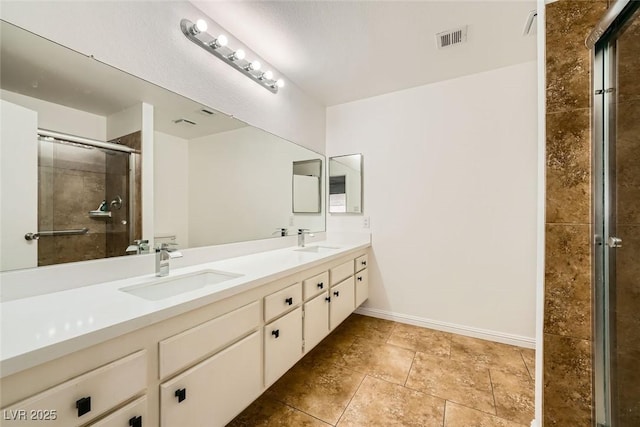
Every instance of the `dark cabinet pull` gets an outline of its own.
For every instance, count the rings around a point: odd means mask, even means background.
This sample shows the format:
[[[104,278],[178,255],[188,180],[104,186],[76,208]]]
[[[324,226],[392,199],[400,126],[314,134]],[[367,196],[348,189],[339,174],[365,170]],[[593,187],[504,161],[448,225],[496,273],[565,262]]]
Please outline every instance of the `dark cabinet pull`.
[[[323,289],[323,282],[318,283],[317,285],[319,289]]]
[[[362,281],[363,279],[363,277],[362,276],[358,276],[357,279],[358,281]]]
[[[325,301],[330,302],[331,300],[331,298],[329,297],[325,297]]]
[[[272,335],[274,335],[276,339],[279,338],[279,329],[274,330],[272,331]]]
[[[285,303],[289,304],[287,305],[292,305],[293,303],[293,299],[291,296],[290,298],[286,298],[285,301]]]
[[[130,419],[129,420],[129,426],[134,427],[142,427],[142,417],[140,416],[136,416],[138,417],[133,417]]]
[[[334,296],[339,297],[339,291],[335,291],[333,292]]]
[[[364,266],[368,265],[367,264],[367,262],[363,260],[362,262],[361,260],[361,264]]]
[[[90,397],[85,397],[80,399],[76,401],[77,415],[79,417],[91,411],[91,397],[89,396]]]
[[[175,391],[175,395],[178,399],[178,404],[186,399],[186,390],[187,389],[183,388]]]

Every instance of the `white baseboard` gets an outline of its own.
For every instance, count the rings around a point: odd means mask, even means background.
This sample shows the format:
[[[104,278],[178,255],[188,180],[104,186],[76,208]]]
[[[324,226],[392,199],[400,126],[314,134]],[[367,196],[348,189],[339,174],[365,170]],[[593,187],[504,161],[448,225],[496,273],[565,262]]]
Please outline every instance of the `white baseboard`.
[[[460,325],[443,322],[400,313],[396,313],[378,309],[365,307],[359,307],[355,312],[359,314],[370,316],[433,329],[457,334],[482,339],[513,345],[521,347],[535,349],[535,339],[527,337]]]

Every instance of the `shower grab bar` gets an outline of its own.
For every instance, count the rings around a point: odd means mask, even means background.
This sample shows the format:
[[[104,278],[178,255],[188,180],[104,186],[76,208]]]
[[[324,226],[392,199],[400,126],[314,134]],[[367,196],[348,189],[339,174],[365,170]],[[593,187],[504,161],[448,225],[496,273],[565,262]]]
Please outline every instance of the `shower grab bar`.
[[[28,233],[24,236],[27,241],[37,240],[41,237],[50,236],[78,235],[83,235],[88,233],[89,229],[85,227],[81,229],[57,230],[44,231],[40,231],[36,233]]]

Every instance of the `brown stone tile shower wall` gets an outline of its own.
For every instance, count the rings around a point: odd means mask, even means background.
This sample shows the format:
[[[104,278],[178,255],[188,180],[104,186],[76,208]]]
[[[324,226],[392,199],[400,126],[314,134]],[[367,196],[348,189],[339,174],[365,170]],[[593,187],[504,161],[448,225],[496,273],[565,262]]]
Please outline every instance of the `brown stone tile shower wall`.
[[[545,427],[556,426],[591,427],[593,418],[592,369],[592,343],[591,222],[591,135],[590,76],[591,54],[584,45],[585,38],[608,8],[607,1],[560,1],[546,5],[546,152],[546,233],[544,349],[544,391],[543,406]]]

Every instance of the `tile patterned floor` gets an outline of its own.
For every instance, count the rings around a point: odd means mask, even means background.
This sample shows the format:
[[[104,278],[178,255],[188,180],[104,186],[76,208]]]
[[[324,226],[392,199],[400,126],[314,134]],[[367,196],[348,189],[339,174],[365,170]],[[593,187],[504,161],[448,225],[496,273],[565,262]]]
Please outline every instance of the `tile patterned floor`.
[[[354,314],[341,325],[270,388],[256,401],[230,423],[230,427],[285,426],[333,426],[342,427],[405,426],[428,427],[528,427],[534,415],[534,351],[521,348]]]

